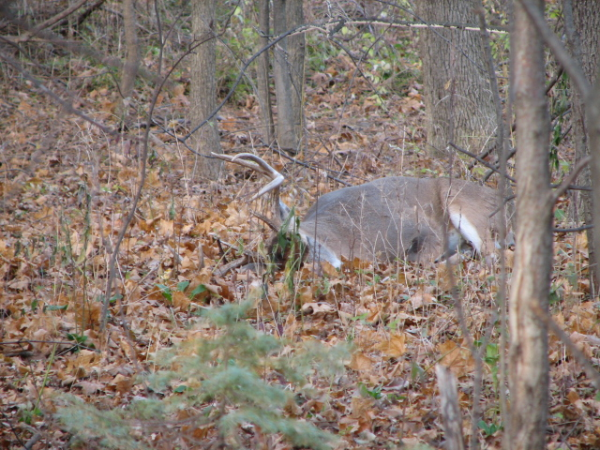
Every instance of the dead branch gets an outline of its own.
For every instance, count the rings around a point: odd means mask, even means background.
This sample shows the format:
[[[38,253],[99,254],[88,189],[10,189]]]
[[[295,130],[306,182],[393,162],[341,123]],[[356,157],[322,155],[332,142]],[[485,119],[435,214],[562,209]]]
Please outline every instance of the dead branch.
[[[465,450],[465,445],[464,438],[462,432],[462,420],[458,402],[457,385],[456,379],[449,369],[438,363],[435,368],[440,394],[440,410],[443,422],[445,433],[445,446],[447,450]]]
[[[600,374],[579,348],[577,347],[566,333],[552,318],[549,313],[536,304],[533,308],[533,312],[540,318],[565,345],[585,371],[588,376],[598,392],[600,390]]]
[[[73,13],[87,2],[87,0],[81,0],[81,1],[64,10],[52,17],[48,19],[37,25],[33,28],[13,39],[14,42],[25,42],[36,36],[39,32],[43,30],[51,27],[57,23],[61,21]]]

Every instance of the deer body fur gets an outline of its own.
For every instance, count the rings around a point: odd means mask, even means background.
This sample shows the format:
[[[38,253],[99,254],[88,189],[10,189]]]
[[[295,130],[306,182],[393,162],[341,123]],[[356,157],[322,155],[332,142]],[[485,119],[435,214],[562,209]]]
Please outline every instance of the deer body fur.
[[[494,236],[498,228],[498,195],[496,190],[475,183],[457,179],[441,178],[416,178],[397,176],[378,179],[361,185],[340,189],[321,196],[305,215],[296,230],[308,247],[308,259],[316,261],[327,261],[335,267],[341,267],[341,257],[391,261],[398,259],[404,259],[415,262],[429,263],[441,257],[447,257],[459,250],[463,242],[468,243],[476,253],[489,255],[494,249]],[[256,155],[242,154],[234,157],[219,155],[223,159],[250,167],[269,176],[273,180],[254,197],[260,196],[271,190],[277,191],[283,180],[283,176]],[[279,200],[278,224],[284,223],[290,210]]]
[[[306,214],[300,225],[300,234],[309,236],[336,255],[348,258],[373,259],[378,257],[390,261],[400,258],[416,262],[429,263],[440,257],[454,253],[459,247],[462,240],[468,242],[476,252],[488,254],[494,250],[493,232],[498,229],[495,218],[490,218],[497,208],[497,193],[492,189],[462,180],[442,178],[435,179],[402,177],[387,177],[357,186],[345,188],[323,195]],[[313,245],[315,259],[329,259],[320,247]]]

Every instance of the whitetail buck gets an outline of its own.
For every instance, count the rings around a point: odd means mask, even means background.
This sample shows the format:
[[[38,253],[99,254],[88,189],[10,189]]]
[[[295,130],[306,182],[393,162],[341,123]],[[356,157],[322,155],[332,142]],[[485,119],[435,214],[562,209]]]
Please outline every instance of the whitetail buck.
[[[440,258],[447,257],[459,250],[464,243],[470,245],[476,254],[490,255],[494,250],[495,243],[494,237],[499,228],[499,216],[498,193],[493,189],[463,180],[444,178],[415,178],[399,176],[393,176],[375,180],[361,185],[344,188],[322,195],[308,211],[296,230],[308,248],[308,259],[316,262],[327,261],[335,267],[341,267],[341,256],[351,260],[356,257],[370,260],[380,258],[386,261],[404,259],[415,262],[429,263]],[[252,197],[257,198],[273,190],[279,210],[273,218],[279,228],[284,223],[295,223],[287,219],[291,210],[279,199],[278,190],[284,180],[283,176],[258,156],[246,153],[233,156],[212,154],[216,157],[251,168],[269,177],[271,181]]]

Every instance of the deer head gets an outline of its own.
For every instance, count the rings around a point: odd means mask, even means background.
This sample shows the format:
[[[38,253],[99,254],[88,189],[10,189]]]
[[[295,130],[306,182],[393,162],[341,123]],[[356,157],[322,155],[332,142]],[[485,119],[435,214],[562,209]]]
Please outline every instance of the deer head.
[[[327,261],[335,267],[341,267],[341,258],[392,261],[399,258],[415,262],[428,263],[450,256],[466,244],[477,254],[488,255],[494,251],[495,243],[494,237],[499,227],[499,206],[497,190],[464,180],[444,178],[416,178],[395,176],[378,179],[361,185],[343,188],[321,196],[309,210],[300,222],[289,220],[290,210],[279,198],[279,189],[284,180],[283,176],[257,155],[243,153],[233,156],[212,154],[217,158],[236,163],[266,175],[271,181],[251,198],[255,199],[271,191],[276,198],[273,218],[276,227],[281,228],[284,223],[292,224],[308,249],[308,259],[316,262]]]

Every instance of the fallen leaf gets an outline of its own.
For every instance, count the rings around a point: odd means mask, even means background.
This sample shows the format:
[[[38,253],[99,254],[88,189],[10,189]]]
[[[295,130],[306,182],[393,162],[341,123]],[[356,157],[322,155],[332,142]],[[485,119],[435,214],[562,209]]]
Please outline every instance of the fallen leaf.
[[[388,339],[382,342],[375,347],[380,350],[387,356],[395,358],[399,357],[406,353],[407,349],[406,344],[406,333],[392,333]]]
[[[307,303],[302,305],[302,312],[307,315],[323,315],[330,314],[335,312],[335,310],[332,306],[325,302],[319,302],[317,303]]]
[[[374,361],[369,357],[362,352],[355,352],[352,356],[351,362],[349,363],[349,367],[354,370],[359,371],[368,371],[372,368]]]

